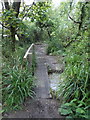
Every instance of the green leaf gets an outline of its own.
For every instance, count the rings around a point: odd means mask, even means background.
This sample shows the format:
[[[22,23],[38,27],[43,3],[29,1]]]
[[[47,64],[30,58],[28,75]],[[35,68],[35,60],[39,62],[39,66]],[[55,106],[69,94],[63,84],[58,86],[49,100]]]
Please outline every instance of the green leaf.
[[[72,113],[72,110],[70,109],[59,108],[58,112],[59,111],[62,115],[68,115]]]
[[[0,113],[2,113],[6,110],[0,110]]]
[[[76,102],[77,100],[78,99],[73,99],[70,103]]]
[[[85,111],[81,108],[77,108],[76,111],[76,113],[85,113]]]
[[[72,119],[73,120],[73,117],[71,116],[67,116],[66,119]]]
[[[72,104],[68,103],[63,104],[66,106],[70,106]]]

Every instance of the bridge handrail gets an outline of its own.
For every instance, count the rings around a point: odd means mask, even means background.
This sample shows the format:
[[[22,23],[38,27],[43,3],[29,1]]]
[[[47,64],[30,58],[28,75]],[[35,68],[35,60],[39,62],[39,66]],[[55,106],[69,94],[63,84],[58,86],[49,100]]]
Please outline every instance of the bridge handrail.
[[[28,55],[29,54],[31,53],[29,53],[32,48],[33,48],[34,44],[33,42],[30,47],[28,49],[23,58],[26,59]]]

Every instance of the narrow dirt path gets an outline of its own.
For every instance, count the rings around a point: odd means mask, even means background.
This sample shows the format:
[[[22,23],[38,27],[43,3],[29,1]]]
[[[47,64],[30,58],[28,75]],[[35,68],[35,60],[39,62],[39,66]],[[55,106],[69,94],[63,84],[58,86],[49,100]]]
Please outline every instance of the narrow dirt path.
[[[49,86],[48,73],[47,66],[48,66],[53,69],[55,70],[55,69],[61,70],[61,66],[60,69],[57,69],[60,67],[55,67],[55,65],[53,64],[59,65],[56,60],[55,58],[47,56],[45,50],[46,52],[46,45],[44,44],[40,44],[35,45],[35,46],[37,65],[37,67],[35,73],[35,75],[37,79],[35,82],[36,82],[36,89],[35,87],[36,97],[34,99],[28,98],[25,102],[23,106],[23,109],[21,110],[17,110],[19,111],[12,112],[8,114],[7,118],[62,118],[64,117],[60,115],[58,111],[59,103],[56,99],[51,99],[50,97],[49,88],[50,84]]]
[[[35,87],[36,94],[36,98],[49,98],[50,97],[49,90],[49,86],[48,73],[46,63],[46,58],[45,54],[46,56],[45,49],[46,48],[45,45],[35,45],[36,57],[37,65],[35,73],[35,76],[37,80],[35,81],[36,83],[36,89]]]

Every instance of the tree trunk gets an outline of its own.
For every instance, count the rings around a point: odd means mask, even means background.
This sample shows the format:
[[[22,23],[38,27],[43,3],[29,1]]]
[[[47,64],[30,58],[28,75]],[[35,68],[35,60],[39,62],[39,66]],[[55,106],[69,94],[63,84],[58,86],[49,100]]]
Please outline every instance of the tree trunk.
[[[4,33],[4,29],[3,25],[2,26],[2,40],[4,37],[3,38]],[[4,7],[2,2],[2,12],[4,12]],[[3,18],[2,19],[2,24],[3,24]]]
[[[11,25],[10,33],[11,31],[11,41],[12,47],[12,51],[15,52],[15,45],[16,41],[15,36],[15,27],[14,29]]]
[[[50,32],[47,28],[48,37],[49,36],[51,42],[51,37]]]
[[[5,9],[9,10],[10,8],[8,0],[4,0]]]
[[[12,7],[16,13],[16,17],[18,18],[20,8],[21,0],[18,1],[18,0],[15,2],[14,1]]]
[[[12,27],[14,26],[12,24],[10,27],[11,36],[12,48],[13,53],[15,50],[15,45],[16,41],[15,38],[16,28]],[[19,0],[14,1],[12,5],[12,10],[13,8],[16,13],[16,18],[18,18],[20,8],[21,0],[18,1]],[[10,6],[8,0],[4,0],[5,9],[10,10]]]

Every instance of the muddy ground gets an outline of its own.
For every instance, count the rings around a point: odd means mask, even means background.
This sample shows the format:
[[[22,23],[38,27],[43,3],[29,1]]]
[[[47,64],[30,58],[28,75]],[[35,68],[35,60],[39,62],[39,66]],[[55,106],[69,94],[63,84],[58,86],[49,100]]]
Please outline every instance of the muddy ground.
[[[21,110],[19,110],[15,112],[16,111],[7,114],[6,118],[65,118],[59,114],[58,110],[59,102],[57,100],[53,99],[32,99],[28,98],[25,102],[23,106],[23,109]]]

